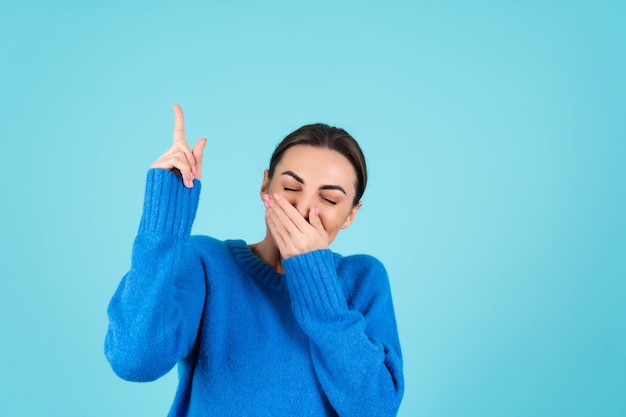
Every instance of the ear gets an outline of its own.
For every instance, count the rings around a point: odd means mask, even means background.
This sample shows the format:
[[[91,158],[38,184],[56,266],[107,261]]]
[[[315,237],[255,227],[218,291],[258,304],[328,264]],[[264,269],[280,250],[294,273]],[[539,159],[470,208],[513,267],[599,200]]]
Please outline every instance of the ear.
[[[352,224],[357,213],[359,209],[360,209],[362,205],[362,201],[359,201],[359,203],[351,209],[346,219],[340,229],[344,229],[348,227]]]
[[[264,170],[264,176],[262,184],[260,190],[260,194],[262,200],[264,194],[267,194],[267,191],[269,187],[269,170],[265,169],[267,170]]]

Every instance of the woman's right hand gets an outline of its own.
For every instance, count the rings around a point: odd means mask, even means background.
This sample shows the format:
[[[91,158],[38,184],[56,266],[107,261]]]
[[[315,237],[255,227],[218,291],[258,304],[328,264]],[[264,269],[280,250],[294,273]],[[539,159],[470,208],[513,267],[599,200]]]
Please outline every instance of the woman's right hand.
[[[188,188],[192,188],[194,178],[201,179],[202,173],[202,165],[203,153],[207,140],[203,138],[197,141],[192,150],[189,146],[185,138],[184,131],[184,118],[182,110],[178,104],[174,104],[174,111],[175,121],[172,146],[151,165],[151,168],[158,168],[167,169],[181,175],[183,180],[183,184]]]

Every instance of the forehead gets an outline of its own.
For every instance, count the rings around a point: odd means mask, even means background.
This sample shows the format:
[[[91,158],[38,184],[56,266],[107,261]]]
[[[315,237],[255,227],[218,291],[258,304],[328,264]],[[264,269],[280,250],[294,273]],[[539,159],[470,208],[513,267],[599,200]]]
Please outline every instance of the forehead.
[[[318,181],[325,184],[352,185],[356,184],[356,173],[353,166],[347,158],[338,152],[327,148],[317,147],[306,145],[295,145],[286,150],[276,168],[276,174],[280,175],[285,170],[290,170],[302,177],[306,183],[307,181],[314,182]]]

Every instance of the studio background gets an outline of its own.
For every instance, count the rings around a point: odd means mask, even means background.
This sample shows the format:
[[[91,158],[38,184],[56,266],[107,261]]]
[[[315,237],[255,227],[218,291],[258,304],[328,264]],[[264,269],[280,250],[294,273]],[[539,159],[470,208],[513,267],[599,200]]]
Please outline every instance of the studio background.
[[[626,36],[623,1],[328,2],[110,2],[106,4],[72,1],[0,1],[0,119],[2,146],[0,261],[0,325],[3,377],[0,383],[0,416],[165,416],[176,387],[176,371],[150,384],[128,383],[113,374],[103,354],[107,303],[130,264],[131,245],[140,220],[146,170],[171,143],[173,102],[183,105],[189,142],[207,136],[202,196],[193,232],[224,238],[262,239],[265,230],[258,190],[273,147],[288,133],[303,124],[321,121],[343,127],[359,140],[368,158],[371,179],[354,226],[342,232],[332,248],[344,254],[367,252],[382,260],[389,272],[404,357],[406,390],[399,417],[626,416],[626,104]]]

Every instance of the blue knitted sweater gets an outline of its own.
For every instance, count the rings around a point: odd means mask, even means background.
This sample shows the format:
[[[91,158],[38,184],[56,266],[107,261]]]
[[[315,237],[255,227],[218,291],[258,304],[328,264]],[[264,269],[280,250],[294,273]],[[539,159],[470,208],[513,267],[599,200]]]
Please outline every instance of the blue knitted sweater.
[[[161,169],[151,169],[148,173],[143,215],[133,248],[131,270],[124,276],[110,302],[108,311],[110,323],[105,341],[105,354],[115,372],[122,378],[132,381],[150,381],[161,377],[178,364],[179,384],[169,416],[359,416],[395,416],[403,394],[402,360],[387,274],[381,263],[371,256],[361,255],[343,257],[328,250],[319,250],[283,260],[284,274],[279,274],[255,255],[243,240],[220,241],[206,236],[189,236],[200,195],[200,183],[196,180],[192,189],[185,188],[178,176]]]

